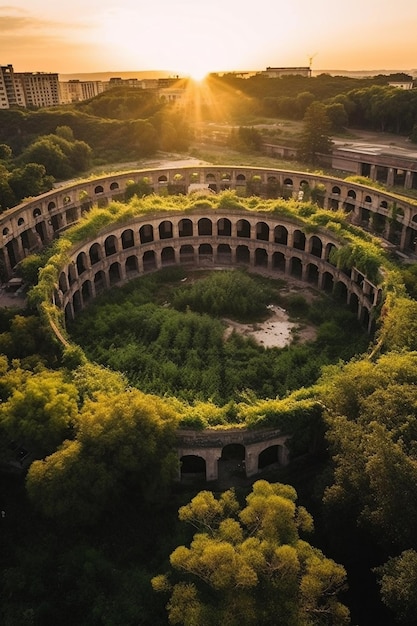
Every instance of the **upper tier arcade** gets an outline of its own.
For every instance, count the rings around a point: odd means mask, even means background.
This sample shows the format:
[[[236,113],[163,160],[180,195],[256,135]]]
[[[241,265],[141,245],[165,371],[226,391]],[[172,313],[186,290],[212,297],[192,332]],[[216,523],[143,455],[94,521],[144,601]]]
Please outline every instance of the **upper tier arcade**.
[[[258,195],[271,198],[278,197],[301,199],[312,198],[325,209],[342,210],[350,215],[351,222],[380,236],[391,246],[401,253],[414,253],[417,241],[417,204],[410,200],[393,196],[387,192],[351,182],[312,173],[278,170],[264,168],[221,166],[194,166],[188,167],[140,170],[115,174],[62,187],[37,197],[8,210],[0,216],[3,278],[10,277],[16,264],[30,253],[49,243],[67,228],[79,220],[83,212],[88,211],[93,205],[104,206],[112,199],[123,200],[127,189],[133,183],[139,184],[144,181],[155,194],[186,193],[190,185],[208,185],[213,192],[234,188],[239,195]]]

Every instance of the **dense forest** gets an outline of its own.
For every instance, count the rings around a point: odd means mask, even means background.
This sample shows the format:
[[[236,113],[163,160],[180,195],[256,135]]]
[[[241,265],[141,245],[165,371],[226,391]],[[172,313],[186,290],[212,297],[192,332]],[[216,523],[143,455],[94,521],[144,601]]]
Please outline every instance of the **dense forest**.
[[[417,265],[402,265],[385,253],[375,238],[351,226],[345,214],[324,211],[311,199],[262,201],[262,210],[283,211],[309,228],[330,227],[345,241],[333,261],[343,270],[355,266],[371,277],[384,270],[384,301],[372,336],[366,335],[337,297],[320,294],[310,303],[302,293],[283,297],[284,281],[255,277],[235,271],[196,275],[176,268],[149,275],[103,294],[68,327],[68,345],[58,344],[48,322],[53,315],[48,298],[69,245],[97,233],[106,225],[152,209],[159,198],[144,195],[100,209],[96,207],[48,249],[26,258],[19,269],[29,288],[23,308],[0,308],[0,512],[1,623],[7,626],[142,626],[176,624],[207,626],[244,624],[248,626],[350,624],[359,626],[416,624],[417,528]],[[1,111],[2,193],[13,191],[12,182],[39,183],[38,194],[53,183],[54,175],[29,155],[57,155],[51,162],[74,168],[60,173],[64,178],[93,161],[150,154],[161,146],[162,127],[175,148],[175,132],[188,142],[188,121],[149,97],[122,91],[59,110]],[[258,480],[237,480],[233,490],[216,484],[179,482],[175,447],[177,428],[232,427],[274,426],[293,433],[290,466],[268,468]],[[269,350],[235,333],[225,340],[224,317],[255,324],[266,318],[269,304],[280,304],[299,325],[314,324],[316,340]],[[391,91],[385,76],[362,82],[318,76],[310,85],[328,85],[317,98],[321,101],[360,89]],[[243,199],[226,192],[206,199],[207,212],[221,206],[257,211],[260,198]],[[259,114],[266,102],[248,91],[248,101],[236,96],[234,114],[241,115],[246,104]],[[194,198],[172,197],[172,210],[192,210]],[[290,78],[270,84],[264,98],[281,98],[275,86],[300,82]],[[238,78],[223,77],[224,88],[242,89]],[[137,128],[137,144],[127,142],[133,127]],[[301,85],[286,95],[297,99]]]

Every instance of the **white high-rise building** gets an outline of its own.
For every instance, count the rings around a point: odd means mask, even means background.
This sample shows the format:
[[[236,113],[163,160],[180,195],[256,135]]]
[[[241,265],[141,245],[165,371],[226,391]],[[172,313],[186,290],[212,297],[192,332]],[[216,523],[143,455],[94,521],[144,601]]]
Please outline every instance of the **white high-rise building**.
[[[22,84],[17,80],[16,80],[12,64],[5,66],[0,66],[0,109],[8,109],[14,106],[26,106]]]

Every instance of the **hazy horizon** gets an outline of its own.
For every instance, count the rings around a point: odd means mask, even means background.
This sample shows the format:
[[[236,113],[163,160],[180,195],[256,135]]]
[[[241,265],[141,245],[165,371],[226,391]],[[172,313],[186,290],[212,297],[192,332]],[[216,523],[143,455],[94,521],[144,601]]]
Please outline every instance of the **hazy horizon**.
[[[414,26],[417,21],[417,4],[408,0],[398,0],[393,11],[393,5],[386,0],[369,0],[366,4],[357,0],[351,0],[348,8],[333,0],[317,0],[313,3],[302,0],[279,4],[274,0],[259,0],[249,11],[239,0],[229,0],[228,4],[215,0],[208,5],[197,0],[156,0],[145,7],[138,5],[137,0],[76,0],[66,4],[52,3],[48,0],[16,0],[0,7],[0,61],[2,65],[12,64],[16,71],[35,71],[65,74],[163,71],[184,76],[200,77],[209,72],[246,71],[260,71],[269,66],[312,66],[314,72],[319,68],[331,68],[332,72],[367,72],[385,68],[384,72],[406,71],[417,66]]]

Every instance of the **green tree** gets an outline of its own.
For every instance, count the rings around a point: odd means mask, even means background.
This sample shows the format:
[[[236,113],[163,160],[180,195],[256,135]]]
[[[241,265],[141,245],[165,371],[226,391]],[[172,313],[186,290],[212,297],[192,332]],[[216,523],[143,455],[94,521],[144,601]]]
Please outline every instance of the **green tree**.
[[[313,102],[308,108],[303,119],[304,126],[302,132],[299,153],[300,157],[307,162],[316,163],[319,154],[328,154],[331,150],[331,123],[327,114],[325,105],[319,102]]]
[[[169,557],[173,570],[170,574],[157,576],[152,581],[154,591],[169,592],[170,598],[167,607],[170,624],[214,626],[218,624],[256,626],[279,624],[283,626],[349,624],[349,612],[336,596],[345,587],[346,574],[343,567],[328,559],[318,550],[300,538],[299,533],[312,531],[313,520],[303,507],[296,505],[297,494],[291,486],[261,480],[254,483],[252,492],[246,497],[246,506],[241,508],[233,490],[226,491],[217,498],[210,492],[202,491],[178,511],[180,520],[192,524],[197,530],[189,548],[180,545]]]
[[[46,515],[64,518],[68,516],[69,521],[95,522],[103,513],[132,493],[143,505],[161,497],[161,492],[173,478],[178,470],[174,447],[177,419],[174,410],[162,400],[152,396],[148,396],[135,389],[118,394],[95,393],[93,400],[87,400],[79,414],[75,428],[75,440],[64,442],[60,449],[42,461],[33,462],[27,475],[27,487],[30,498]]]
[[[68,430],[78,414],[78,393],[76,388],[73,384],[65,382],[62,373],[44,370],[34,374],[26,373],[19,386],[14,388],[8,399],[0,405],[0,424],[11,440],[22,441],[38,456],[53,452],[68,434]]]
[[[417,612],[417,597],[416,593],[417,579],[417,554],[414,550],[410,549],[402,552],[399,556],[392,557],[382,566],[375,569],[377,575],[379,580],[381,595],[384,604],[392,610],[400,623],[411,625],[415,624]]]

